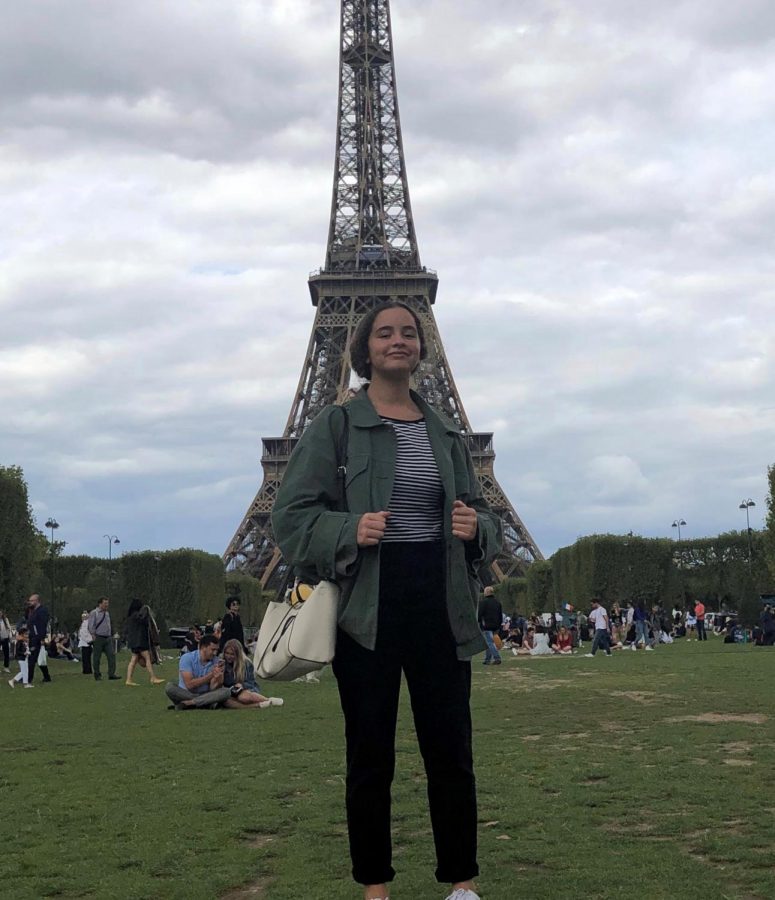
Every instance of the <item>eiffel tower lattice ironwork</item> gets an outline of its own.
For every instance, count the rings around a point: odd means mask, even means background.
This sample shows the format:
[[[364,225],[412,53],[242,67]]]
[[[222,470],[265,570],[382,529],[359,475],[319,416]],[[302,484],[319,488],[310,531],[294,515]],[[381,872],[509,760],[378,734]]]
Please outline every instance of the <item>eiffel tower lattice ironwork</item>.
[[[282,437],[263,438],[263,482],[223,557],[228,568],[241,568],[260,578],[265,588],[283,584],[287,568],[271,531],[271,512],[291,451],[309,423],[327,404],[344,401],[350,389],[349,343],[362,315],[385,300],[398,300],[414,308],[423,323],[429,352],[415,375],[415,388],[422,397],[452,419],[466,435],[485,497],[504,522],[504,549],[493,565],[493,581],[523,572],[528,564],[544,557],[494,477],[493,434],[473,432],[451,373],[432,309],[439,284],[436,273],[421,266],[410,203],[397,99],[389,0],[341,0],[340,82],[334,184],[325,268],[311,275],[308,284],[316,315],[298,387]]]

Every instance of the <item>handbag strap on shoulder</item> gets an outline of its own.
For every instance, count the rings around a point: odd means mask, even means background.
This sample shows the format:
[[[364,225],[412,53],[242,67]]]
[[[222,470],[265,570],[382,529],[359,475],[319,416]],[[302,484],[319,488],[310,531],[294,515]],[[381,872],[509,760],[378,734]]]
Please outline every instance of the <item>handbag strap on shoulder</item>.
[[[337,470],[337,475],[339,483],[339,499],[340,511],[348,511],[346,492],[347,456],[348,452],[349,436],[349,415],[346,406],[342,405],[340,408],[342,412],[343,420],[343,426],[337,444],[336,452]]]

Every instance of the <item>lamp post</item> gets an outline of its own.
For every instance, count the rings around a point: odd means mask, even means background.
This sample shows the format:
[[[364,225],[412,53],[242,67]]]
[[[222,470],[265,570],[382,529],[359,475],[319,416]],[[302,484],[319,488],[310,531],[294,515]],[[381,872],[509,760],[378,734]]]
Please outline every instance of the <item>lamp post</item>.
[[[749,571],[751,570],[752,564],[752,543],[749,510],[750,508],[755,507],[756,503],[750,498],[741,501],[739,508],[745,510],[746,514],[748,545],[748,561]]]
[[[678,540],[681,541],[681,527],[687,525],[687,522],[683,518],[679,518],[674,520],[671,527],[673,528],[677,528],[678,532]]]
[[[105,534],[102,536],[108,540],[109,562],[106,578],[106,594],[110,594],[110,585],[112,574],[111,568],[112,566],[112,545],[121,543],[119,539],[116,535]]]
[[[45,527],[51,530],[51,538],[50,542],[51,550],[51,613],[52,625],[56,623],[55,612],[55,555],[54,532],[60,527],[58,522],[54,517],[50,517],[45,523]]]

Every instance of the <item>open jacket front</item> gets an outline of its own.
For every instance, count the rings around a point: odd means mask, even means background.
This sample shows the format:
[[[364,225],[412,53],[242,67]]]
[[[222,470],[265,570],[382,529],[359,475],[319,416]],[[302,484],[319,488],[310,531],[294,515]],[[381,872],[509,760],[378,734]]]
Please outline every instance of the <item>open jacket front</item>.
[[[272,522],[275,536],[284,556],[301,577],[315,581],[322,579],[338,580],[342,588],[338,625],[362,646],[374,650],[378,617],[380,546],[359,548],[356,540],[358,521],[363,514],[388,509],[393,487],[397,443],[392,427],[382,422],[363,389],[347,403],[349,430],[345,483],[348,511],[341,511],[337,459],[345,417],[338,406],[327,406],[306,429],[291,457],[273,508]],[[446,599],[448,615],[459,659],[466,659],[486,648],[476,619],[479,590],[478,569],[495,558],[502,542],[501,523],[485,502],[462,434],[412,391],[412,399],[423,414],[444,491],[444,536],[446,551]],[[465,543],[451,534],[452,504],[459,499],[477,511],[478,527],[475,540]]]

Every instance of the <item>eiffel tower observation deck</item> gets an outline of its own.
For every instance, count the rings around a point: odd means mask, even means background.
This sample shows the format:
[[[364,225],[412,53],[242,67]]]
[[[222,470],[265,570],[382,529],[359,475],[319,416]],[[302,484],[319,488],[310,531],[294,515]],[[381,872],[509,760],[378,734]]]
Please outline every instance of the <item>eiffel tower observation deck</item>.
[[[271,511],[291,453],[308,424],[328,404],[345,401],[351,388],[350,340],[364,313],[387,300],[398,300],[415,309],[422,322],[427,342],[427,356],[415,374],[415,390],[456,424],[466,436],[486,499],[503,521],[504,550],[492,565],[492,581],[523,574],[529,564],[544,557],[494,477],[493,434],[473,431],[457,390],[433,313],[438,284],[437,273],[421,265],[411,208],[397,97],[389,0],[342,0],[336,157],[325,267],[311,275],[308,282],[315,318],[298,386],[282,436],[263,439],[263,482],[223,557],[228,568],[239,568],[259,578],[265,588],[279,588],[285,582],[287,567],[272,534]]]

